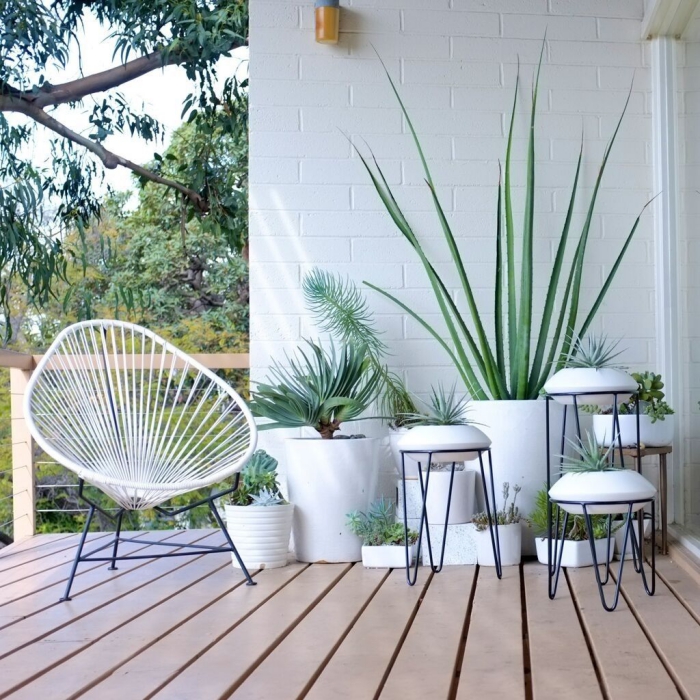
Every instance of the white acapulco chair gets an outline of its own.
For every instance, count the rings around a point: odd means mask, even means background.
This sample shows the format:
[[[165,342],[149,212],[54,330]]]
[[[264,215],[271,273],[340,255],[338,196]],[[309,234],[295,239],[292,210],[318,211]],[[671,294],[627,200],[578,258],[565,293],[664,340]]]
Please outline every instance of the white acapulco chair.
[[[195,360],[149,330],[130,323],[108,320],[74,323],[59,334],[32,375],[25,398],[25,416],[30,430],[42,450],[79,476],[79,496],[90,506],[63,600],[68,600],[78,564],[85,561],[107,561],[114,570],[116,561],[215,552],[231,552],[236,557],[249,585],[254,585],[214,504],[214,500],[237,489],[240,471],[256,449],[257,432],[253,416],[241,397],[225,382]],[[228,544],[220,546],[153,542],[121,536],[122,519],[126,511],[152,509],[172,517],[207,503]],[[96,509],[116,522],[116,534],[108,543],[83,554],[86,536]],[[235,474],[234,485],[182,508],[165,510],[161,505],[173,497],[220,483]],[[160,555],[118,555],[119,543],[132,541],[181,549]],[[84,482],[97,486],[120,506],[115,514],[106,512],[83,494]]]

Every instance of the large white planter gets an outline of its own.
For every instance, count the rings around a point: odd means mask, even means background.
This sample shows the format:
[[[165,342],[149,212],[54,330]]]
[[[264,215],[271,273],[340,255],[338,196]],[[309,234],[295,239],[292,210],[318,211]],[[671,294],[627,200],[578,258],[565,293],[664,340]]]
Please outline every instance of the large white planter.
[[[472,470],[465,470],[461,471],[455,471],[453,485],[448,524],[460,524],[470,522],[474,513],[475,480],[476,472]],[[431,471],[429,478],[426,505],[428,520],[429,524],[444,524],[448,498],[451,470],[446,471]],[[424,472],[423,476],[424,482],[427,475]]]
[[[432,455],[431,459],[433,463],[443,463],[471,461],[477,458],[479,453],[475,450],[488,448],[492,443],[487,435],[474,425],[437,425],[435,426],[417,426],[412,428],[399,439],[398,444],[399,449],[403,451],[413,451],[405,457],[418,462],[425,463],[429,456],[430,452],[437,450],[442,451]]]
[[[400,428],[396,430],[390,429],[389,434],[389,440],[391,453],[393,458],[398,476],[402,477],[402,459],[399,447],[399,442],[403,436],[408,433],[408,428]],[[405,475],[407,479],[418,479],[418,465],[416,461],[408,458],[405,459]]]
[[[665,416],[664,420],[657,420],[652,423],[651,417],[646,415],[639,415],[639,436],[641,444],[648,447],[658,447],[670,445],[673,441],[674,431],[674,415]],[[613,428],[613,415],[593,415],[593,428],[596,439],[599,445],[609,446],[613,440],[617,446],[617,436]],[[618,415],[621,442],[623,447],[636,446],[637,440],[637,430],[636,415]]]
[[[536,496],[546,479],[546,400],[510,400],[506,401],[470,401],[470,418],[480,425],[492,440],[491,452],[493,464],[497,507],[502,508],[501,491],[503,482],[510,482],[511,488],[516,484],[522,487],[517,500],[517,504],[525,518],[534,509]],[[550,454],[552,475],[559,470],[557,455],[561,452],[561,434],[563,418],[563,406],[550,400]],[[535,555],[534,533],[522,522],[523,555]],[[484,455],[485,472],[488,480],[488,457]],[[477,482],[477,494],[481,493],[481,486]],[[477,509],[483,509],[484,504],[479,502]],[[571,427],[573,423],[570,419],[567,426]]]
[[[564,540],[561,550],[561,566],[568,568],[576,568],[592,566],[593,562],[590,547],[590,542],[586,540],[582,541]],[[606,558],[611,561],[614,549],[613,541],[608,547],[608,538],[595,540],[595,547],[596,557],[599,564],[606,563]],[[548,538],[536,537],[536,544],[538,561],[542,564],[548,565]],[[554,543],[552,549],[552,557],[554,558]],[[551,564],[555,565],[557,561],[553,560]]]
[[[406,564],[405,553],[405,547],[402,545],[392,545],[372,546],[362,545],[362,562],[365,567],[370,568],[405,568]],[[409,565],[415,559],[416,545],[414,544],[409,547]]]
[[[563,510],[573,514],[583,514],[583,507],[579,505],[568,505],[566,501],[603,501],[607,504],[586,507],[589,514],[607,514],[628,513],[628,505],[621,503],[625,501],[650,499],[656,494],[656,488],[638,472],[628,469],[611,471],[575,473],[565,473],[550,490],[549,495]],[[641,502],[632,506],[633,513],[644,507],[645,503]]]
[[[251,569],[276,568],[286,566],[287,560],[294,507],[293,503],[269,506],[241,506],[229,505],[225,506],[225,513],[227,528],[246,568]],[[234,567],[239,568],[238,562],[232,553],[231,558]]]
[[[290,501],[295,504],[293,527],[295,553],[298,560],[305,562],[353,562],[361,560],[361,540],[349,531],[346,522],[348,513],[357,510],[366,512],[376,496],[378,471],[376,439],[311,439],[290,439],[286,441],[287,477]]]
[[[519,522],[515,524],[497,526],[501,561],[501,566],[516,566],[521,562],[522,536],[522,530]],[[477,561],[480,566],[495,566],[495,562],[490,530],[486,529],[485,531],[476,531],[475,535],[477,550]]]
[[[628,400],[638,387],[637,381],[630,375],[622,370],[611,368],[564,368],[552,376],[544,386],[545,391],[554,397],[555,401],[565,404],[573,404],[574,400],[571,396],[554,396],[563,393],[596,392],[600,393],[576,397],[578,407],[584,404],[597,405],[611,405],[614,401],[614,392],[619,392],[617,396],[617,402],[622,403]]]

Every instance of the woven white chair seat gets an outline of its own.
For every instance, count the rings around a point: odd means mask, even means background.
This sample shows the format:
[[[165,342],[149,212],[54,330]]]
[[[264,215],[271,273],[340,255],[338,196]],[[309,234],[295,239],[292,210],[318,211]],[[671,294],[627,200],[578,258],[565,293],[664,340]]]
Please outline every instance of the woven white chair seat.
[[[257,446],[254,419],[242,398],[214,373],[155,334],[139,326],[121,321],[102,320],[76,323],[60,333],[33,373],[25,397],[25,416],[32,434],[43,451],[87,482],[100,488],[125,509],[136,510],[154,507],[176,496],[221,482],[243,468]]]

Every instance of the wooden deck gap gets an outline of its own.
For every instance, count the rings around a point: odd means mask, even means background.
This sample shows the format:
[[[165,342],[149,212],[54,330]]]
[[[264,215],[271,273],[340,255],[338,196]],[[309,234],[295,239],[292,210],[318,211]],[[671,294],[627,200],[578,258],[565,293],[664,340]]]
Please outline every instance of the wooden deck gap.
[[[458,688],[460,677],[460,673],[463,663],[465,652],[469,628],[478,579],[481,567],[477,565],[472,582],[463,627],[462,633],[456,656],[450,689],[448,695],[448,700],[455,700]]]
[[[604,679],[599,660],[596,655],[588,627],[580,609],[580,604],[574,586],[571,585],[567,569],[563,568],[564,579],[569,591],[574,607],[589,654],[596,677],[604,700],[611,700],[609,689]]]
[[[302,690],[296,700],[303,700],[335,654],[347,637],[350,632],[389,577],[392,569],[387,569],[386,573],[381,582],[366,601],[351,621],[345,631],[323,660],[316,671]]]
[[[520,573],[521,612],[522,624],[523,652],[524,686],[525,700],[533,700],[532,668],[530,654],[528,620],[525,582],[522,562],[519,567]]]
[[[394,665],[419,610],[422,602],[429,588],[431,583],[434,578],[435,574],[431,571],[424,587],[416,603],[393,653],[372,700],[378,700],[385,686],[390,673]]]

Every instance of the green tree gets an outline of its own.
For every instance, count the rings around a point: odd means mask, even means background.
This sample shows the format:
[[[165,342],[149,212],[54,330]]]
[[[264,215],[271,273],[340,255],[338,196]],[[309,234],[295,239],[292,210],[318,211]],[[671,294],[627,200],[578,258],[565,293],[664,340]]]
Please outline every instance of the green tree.
[[[183,102],[183,114],[194,126],[193,140],[211,140],[212,134],[233,135],[247,129],[238,106],[245,95],[233,76],[218,88],[216,69],[219,59],[247,43],[248,0],[58,0],[48,3],[43,0],[0,0],[0,259],[0,302],[6,319],[10,309],[9,286],[15,278],[28,290],[32,301],[43,303],[50,299],[52,280],[67,274],[62,240],[67,231],[82,233],[103,209],[96,191],[105,169],[126,168],[135,173],[142,184],[154,183],[177,195],[183,220],[198,220],[203,229],[223,234],[229,244],[240,250],[245,241],[232,235],[239,214],[234,200],[206,175],[213,164],[206,156],[177,169],[169,168],[159,153],[147,167],[133,162],[105,147],[106,138],[115,133],[127,133],[154,143],[162,136],[162,127],[151,114],[135,111],[118,88],[148,72],[180,66],[192,83],[192,92]],[[101,72],[60,80],[73,64],[84,66],[78,39],[86,19],[97,21],[114,42],[114,66]],[[39,129],[51,135],[51,157],[47,163],[33,162],[31,143]],[[92,106],[87,112],[85,129],[70,127],[84,118],[88,97]],[[70,119],[58,119],[68,111]],[[203,148],[202,155],[214,154]]]

